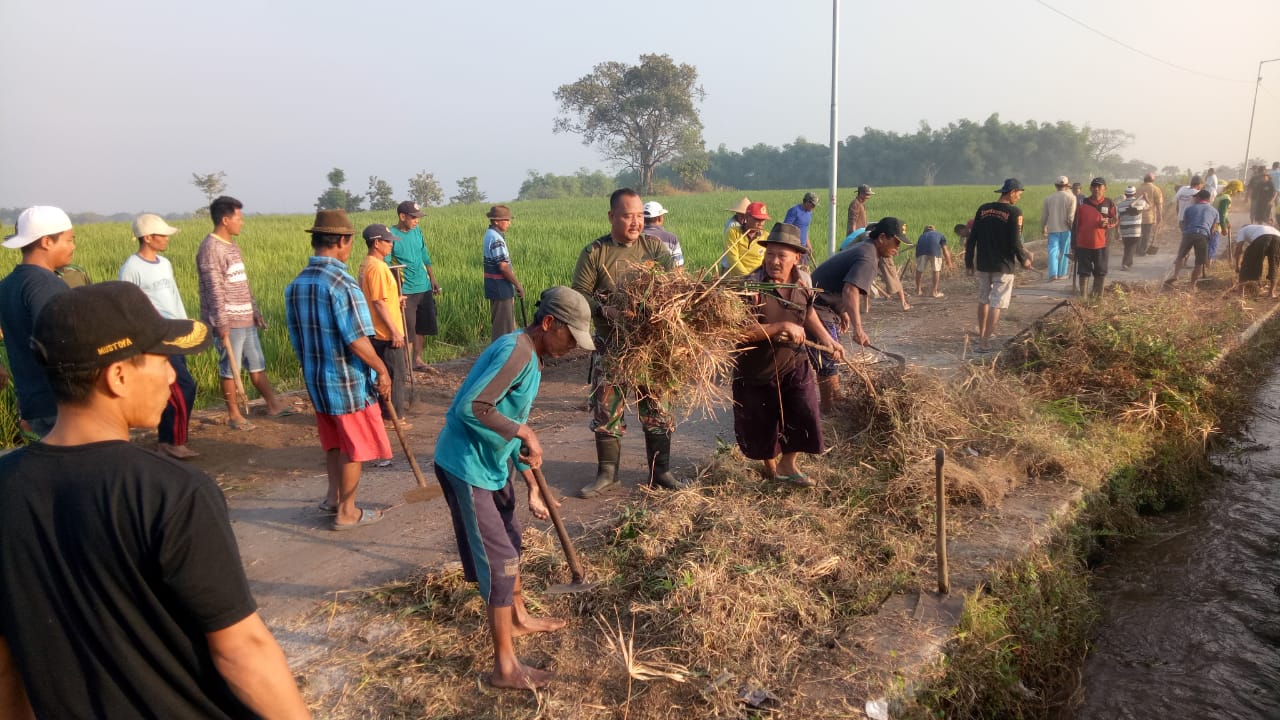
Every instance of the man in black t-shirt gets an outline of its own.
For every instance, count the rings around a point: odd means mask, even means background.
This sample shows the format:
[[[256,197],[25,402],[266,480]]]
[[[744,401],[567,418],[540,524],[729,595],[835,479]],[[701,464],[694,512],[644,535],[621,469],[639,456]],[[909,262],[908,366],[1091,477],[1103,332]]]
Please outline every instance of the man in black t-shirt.
[[[1014,273],[1016,266],[1031,267],[1032,255],[1022,246],[1023,214],[1016,206],[1024,191],[1022,183],[1016,178],[1008,178],[997,192],[1001,194],[999,200],[981,205],[976,212],[965,247],[965,267],[969,275],[977,274],[979,295],[977,313],[980,352],[991,351],[990,339],[994,335],[1001,311],[1008,307],[1014,282]]]
[[[193,354],[210,346],[209,328],[195,320],[164,320],[137,285],[109,282],[65,291],[49,301],[36,319],[31,346],[47,373],[57,405],[57,421],[44,440],[0,458],[0,717],[99,718],[303,718],[310,717],[280,649],[257,613],[228,520],[225,499],[209,477],[178,462],[129,444],[129,428],[157,426],[175,375],[167,356]]]

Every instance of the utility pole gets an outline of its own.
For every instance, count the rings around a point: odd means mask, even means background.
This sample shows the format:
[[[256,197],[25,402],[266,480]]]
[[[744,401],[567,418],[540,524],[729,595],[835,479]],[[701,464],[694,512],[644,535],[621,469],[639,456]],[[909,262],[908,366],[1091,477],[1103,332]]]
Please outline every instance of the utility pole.
[[[1251,111],[1249,128],[1246,145],[1246,149],[1244,161],[1241,181],[1246,182],[1249,178],[1249,163],[1251,147],[1251,140],[1258,93],[1262,80],[1262,66],[1267,63],[1276,62],[1280,62],[1280,58],[1259,61],[1255,89]]]
[[[838,61],[839,39],[839,0],[833,0],[832,43],[831,101],[830,136],[831,161],[829,194],[830,203],[829,254],[833,254],[836,250],[838,203],[837,198],[838,176],[838,131],[837,127],[838,111]]]

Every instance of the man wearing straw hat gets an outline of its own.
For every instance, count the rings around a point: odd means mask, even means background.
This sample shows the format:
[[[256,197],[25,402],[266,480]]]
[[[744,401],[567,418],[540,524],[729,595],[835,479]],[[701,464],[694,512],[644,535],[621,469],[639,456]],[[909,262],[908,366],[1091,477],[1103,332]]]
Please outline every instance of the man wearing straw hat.
[[[112,280],[59,293],[45,305],[36,322],[31,343],[56,395],[57,421],[45,439],[0,458],[0,607],[0,716],[62,718],[310,718],[281,649],[258,613],[241,563],[222,490],[205,474],[130,443],[130,428],[154,427],[163,411],[175,373],[168,357],[206,350],[212,336],[204,324],[186,319],[164,319],[136,285]]]
[[[590,498],[618,487],[617,471],[621,452],[621,439],[626,430],[624,392],[614,380],[615,373],[634,372],[634,368],[615,368],[610,355],[620,340],[616,319],[607,313],[604,303],[630,268],[653,262],[669,270],[673,268],[673,258],[659,239],[643,234],[643,203],[639,194],[630,188],[621,188],[611,195],[609,217],[612,231],[588,244],[580,254],[573,276],[572,288],[582,294],[589,303],[598,340],[592,359],[590,405],[592,418],[590,424],[595,436],[598,464],[596,480],[579,491],[581,497]],[[675,422],[663,401],[649,396],[637,398],[638,412],[644,430],[649,484],[676,490],[684,485],[669,472],[671,435]]]
[[[284,290],[289,335],[315,410],[320,442],[325,453],[328,484],[326,498],[319,506],[322,513],[333,514],[331,530],[344,531],[381,520],[383,512],[357,507],[355,499],[364,461],[391,457],[391,449],[374,395],[389,399],[392,384],[386,366],[378,356],[369,338],[375,331],[364,296],[354,278],[347,273],[347,262],[352,250],[354,230],[345,210],[318,210],[310,233],[313,252],[308,264]]]
[[[22,260],[0,283],[0,329],[5,339],[4,345],[15,385],[19,415],[24,429],[42,437],[52,429],[57,413],[55,398],[47,377],[29,344],[36,318],[45,305],[57,295],[68,290],[68,286],[54,271],[70,263],[75,250],[75,235],[70,218],[61,209],[50,206],[34,206],[23,211],[18,220],[16,234],[7,237],[3,243],[4,248],[21,249]]]
[[[815,294],[808,274],[799,267],[800,258],[808,252],[797,226],[778,222],[763,241],[766,256],[760,268],[747,275],[747,282],[764,288],[751,297],[755,322],[748,330],[736,360],[732,384],[736,442],[746,458],[762,461],[764,476],[808,488],[815,483],[796,466],[799,453],[820,454],[825,451],[820,419],[818,393],[805,344],[806,336],[820,339],[833,360],[843,360],[844,350],[825,327],[814,309]]]
[[[185,320],[187,315],[169,260],[160,254],[167,250],[172,236],[180,231],[155,214],[142,214],[134,220],[132,230],[138,244],[138,252],[127,258],[120,268],[118,279],[139,286],[163,318]],[[185,354],[170,355],[176,378],[170,389],[170,397],[157,429],[159,451],[171,457],[182,460],[198,457],[198,453],[187,447],[189,422],[198,388],[188,369]]]
[[[561,618],[532,618],[525,606],[519,572],[522,532],[516,513],[515,477],[520,474],[527,482],[529,511],[543,521],[549,517],[548,504],[559,505],[552,497],[543,498],[532,470],[542,465],[542,450],[538,437],[527,421],[540,385],[543,360],[559,357],[576,347],[595,349],[590,332],[591,310],[581,294],[561,285],[542,292],[531,326],[496,338],[477,359],[450,405],[436,446],[435,472],[448,505],[466,580],[478,583],[494,648],[494,667],[487,681],[496,688],[521,689],[544,686],[552,679],[551,673],[524,665],[515,653],[513,639],[516,635],[557,631],[567,624]]]
[[[486,214],[490,224],[483,237],[483,278],[484,294],[490,305],[491,315],[491,340],[516,330],[514,307],[514,297],[524,298],[524,288],[515,275],[505,237],[512,221],[512,213],[507,205],[494,205]]]

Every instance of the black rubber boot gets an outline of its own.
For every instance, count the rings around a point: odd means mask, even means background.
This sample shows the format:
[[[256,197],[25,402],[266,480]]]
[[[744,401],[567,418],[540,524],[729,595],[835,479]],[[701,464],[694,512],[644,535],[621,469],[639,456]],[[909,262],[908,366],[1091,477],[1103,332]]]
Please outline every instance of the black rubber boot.
[[[683,489],[686,485],[673,476],[669,468],[670,460],[671,438],[669,433],[645,433],[647,463],[649,468],[649,484],[667,489]]]
[[[620,482],[617,477],[621,445],[621,438],[596,433],[596,446],[598,462],[597,475],[593,484],[583,487],[579,492],[579,497],[588,499],[612,490],[619,486]]]

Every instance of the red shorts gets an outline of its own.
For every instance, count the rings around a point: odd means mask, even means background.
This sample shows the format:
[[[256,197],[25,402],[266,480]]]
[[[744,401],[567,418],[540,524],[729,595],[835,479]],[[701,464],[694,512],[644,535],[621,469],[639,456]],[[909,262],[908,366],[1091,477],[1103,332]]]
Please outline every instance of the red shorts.
[[[377,459],[391,459],[392,449],[381,418],[379,405],[375,403],[360,411],[341,415],[330,415],[317,412],[316,416],[319,438],[324,451],[339,449],[353,462],[361,462]]]

